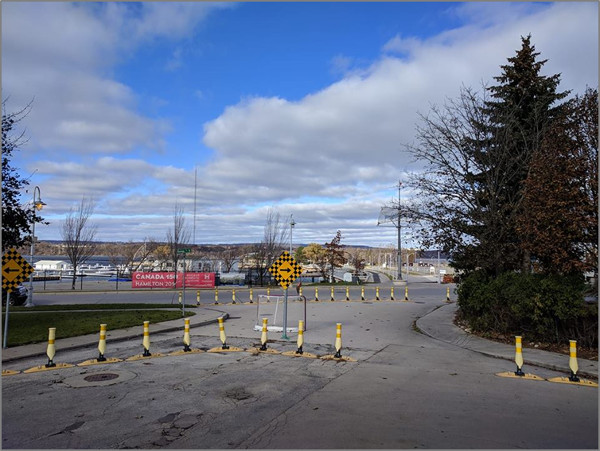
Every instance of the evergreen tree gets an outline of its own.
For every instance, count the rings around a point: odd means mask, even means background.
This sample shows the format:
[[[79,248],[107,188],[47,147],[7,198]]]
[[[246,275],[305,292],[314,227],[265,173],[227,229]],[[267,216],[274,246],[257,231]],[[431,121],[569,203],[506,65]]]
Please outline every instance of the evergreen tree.
[[[493,78],[499,84],[488,88],[491,98],[485,101],[482,110],[485,121],[475,125],[480,128],[485,136],[485,140],[471,142],[475,159],[484,170],[476,176],[481,188],[474,194],[478,197],[477,205],[483,207],[482,211],[472,212],[475,217],[480,217],[481,228],[477,251],[486,253],[484,268],[497,276],[507,270],[521,269],[527,273],[530,268],[530,251],[521,245],[522,237],[517,233],[516,222],[523,213],[524,182],[529,172],[533,154],[539,152],[543,138],[549,129],[555,117],[560,114],[564,104],[558,104],[569,92],[557,92],[561,75],[543,76],[541,70],[547,60],[537,60],[539,54],[531,43],[531,35],[522,39],[522,46],[515,56],[508,59],[509,64],[501,66],[502,74]]]

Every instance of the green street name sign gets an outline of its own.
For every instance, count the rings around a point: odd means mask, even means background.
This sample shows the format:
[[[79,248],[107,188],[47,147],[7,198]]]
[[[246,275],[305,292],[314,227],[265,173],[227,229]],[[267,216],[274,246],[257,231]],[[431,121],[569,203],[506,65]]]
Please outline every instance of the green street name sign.
[[[177,253],[181,254],[186,253],[190,253],[191,251],[191,249],[189,248],[185,248],[183,249],[179,249],[178,248]]]

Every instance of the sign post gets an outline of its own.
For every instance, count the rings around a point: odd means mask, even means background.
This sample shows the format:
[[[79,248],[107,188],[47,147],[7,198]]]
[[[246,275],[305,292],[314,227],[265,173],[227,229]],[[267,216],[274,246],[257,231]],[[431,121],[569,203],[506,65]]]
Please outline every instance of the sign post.
[[[3,348],[7,348],[7,336],[9,312],[10,294],[19,284],[26,280],[29,275],[33,273],[34,269],[14,248],[2,256],[2,288],[6,290],[7,294],[6,299],[6,307],[3,343]]]
[[[283,332],[282,339],[290,339],[287,335],[287,313],[288,291],[288,286],[297,279],[301,273],[301,267],[291,255],[286,251],[284,251],[268,270],[274,277],[281,287],[285,289],[283,320]]]
[[[185,249],[178,249],[177,252],[179,254],[183,254],[183,270],[182,291],[183,291],[182,296],[182,316],[185,317],[185,284],[186,266],[186,262],[185,258],[186,254],[191,252],[191,249],[187,248],[183,248]],[[177,267],[175,270],[177,271]]]

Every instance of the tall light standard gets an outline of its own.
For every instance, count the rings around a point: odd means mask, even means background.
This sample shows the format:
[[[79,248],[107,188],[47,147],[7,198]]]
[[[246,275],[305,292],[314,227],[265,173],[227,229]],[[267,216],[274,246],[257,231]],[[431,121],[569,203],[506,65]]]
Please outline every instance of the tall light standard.
[[[45,204],[41,199],[40,190],[39,186],[35,186],[33,194],[32,207],[32,226],[31,239],[30,256],[31,266],[34,267],[33,257],[34,259],[35,239],[35,214],[36,210],[41,210]],[[33,307],[33,271],[30,275],[29,286],[29,295],[27,300],[25,304],[26,307]]]
[[[287,335],[287,314],[288,292],[288,288],[286,288],[285,291],[284,303],[283,324],[283,332],[282,339],[290,339]],[[291,213],[290,218],[290,257],[292,253],[292,239],[293,227],[296,225],[293,219],[293,215]]]

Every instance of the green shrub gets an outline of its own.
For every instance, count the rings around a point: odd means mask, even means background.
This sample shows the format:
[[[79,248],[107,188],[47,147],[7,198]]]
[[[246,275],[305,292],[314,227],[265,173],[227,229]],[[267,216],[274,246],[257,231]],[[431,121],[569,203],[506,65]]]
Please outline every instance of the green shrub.
[[[457,291],[460,317],[467,322],[473,330],[480,332],[493,332],[526,336],[530,339],[559,343],[575,338],[581,345],[597,347],[597,329],[598,323],[597,304],[588,304],[584,302],[585,283],[583,277],[536,274],[523,274],[512,272],[507,272],[495,278],[487,276],[482,272],[474,272],[462,280]]]

